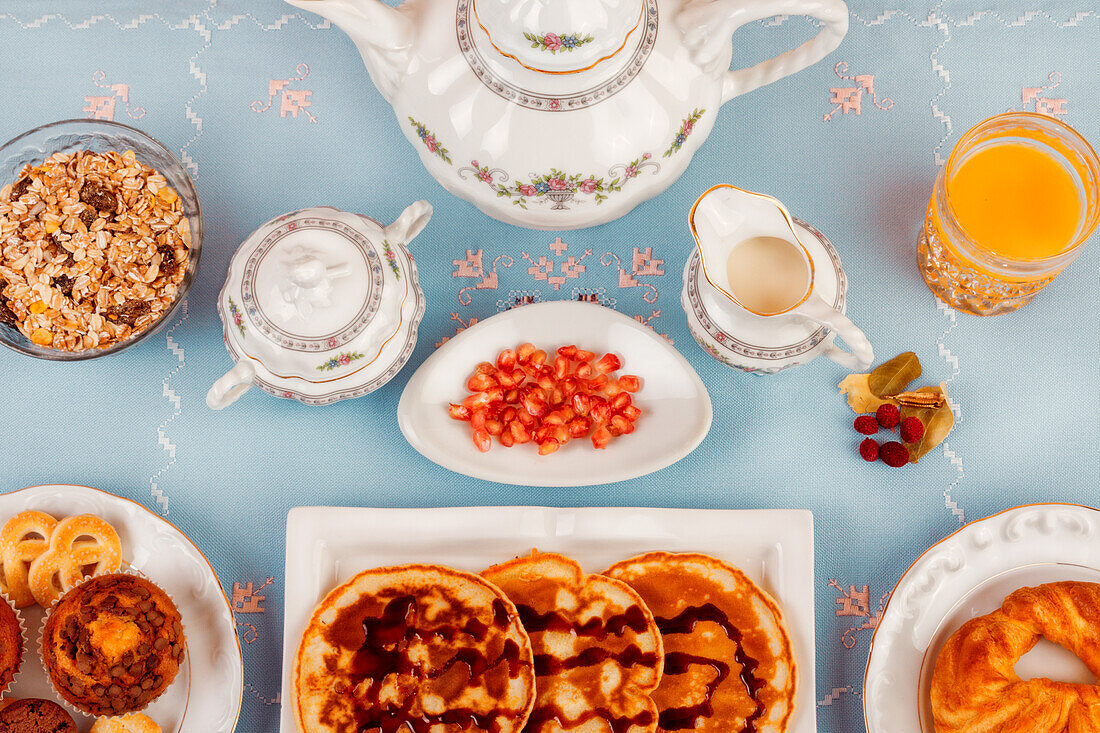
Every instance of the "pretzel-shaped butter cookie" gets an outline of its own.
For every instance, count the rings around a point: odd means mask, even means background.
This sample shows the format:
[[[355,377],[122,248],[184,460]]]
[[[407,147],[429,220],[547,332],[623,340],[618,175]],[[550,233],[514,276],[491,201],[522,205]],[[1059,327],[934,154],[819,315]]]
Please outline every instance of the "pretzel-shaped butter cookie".
[[[58,523],[51,538],[48,550],[33,561],[29,573],[29,583],[31,592],[38,603],[47,608],[64,593],[70,590],[88,575],[99,575],[116,572],[121,565],[121,548],[119,538],[114,528],[104,520],[94,515],[80,515],[65,518]],[[85,572],[85,568],[92,568],[90,573]]]
[[[115,717],[101,717],[96,720],[89,733],[162,733],[162,728],[146,715],[139,713],[131,713],[126,715]]]
[[[24,511],[10,518],[0,530],[0,565],[3,571],[3,576],[0,580],[0,590],[6,593],[17,608],[25,607],[35,603],[35,597],[30,590],[28,576],[31,563],[48,550],[51,538],[59,521],[52,516],[40,511]]]

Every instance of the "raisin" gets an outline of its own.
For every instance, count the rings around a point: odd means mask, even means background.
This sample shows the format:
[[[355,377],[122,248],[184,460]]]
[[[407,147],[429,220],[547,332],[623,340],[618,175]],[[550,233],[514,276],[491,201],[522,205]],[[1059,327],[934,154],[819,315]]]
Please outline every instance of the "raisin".
[[[18,325],[18,320],[14,313],[10,308],[6,299],[0,297],[0,324],[4,324],[14,326]]]
[[[134,300],[130,300],[121,305],[116,305],[112,306],[107,309],[107,316],[110,320],[119,321],[133,327],[137,321],[151,310],[150,304],[146,301]]]
[[[80,221],[84,223],[86,228],[90,228],[97,217],[97,212],[95,208],[89,205],[79,216]]]
[[[32,180],[28,177],[21,178],[12,185],[10,196],[10,201],[16,201],[25,193],[30,186]]]
[[[71,297],[74,284],[73,279],[65,275],[59,275],[53,279],[53,286],[58,289],[61,293],[67,297]]]
[[[81,188],[80,195],[80,200],[98,210],[103,212],[114,213],[117,208],[117,199],[114,193],[107,188],[93,181],[86,181]]]
[[[157,252],[161,254],[162,258],[162,266],[166,266],[176,263],[175,249],[165,244],[157,246]]]

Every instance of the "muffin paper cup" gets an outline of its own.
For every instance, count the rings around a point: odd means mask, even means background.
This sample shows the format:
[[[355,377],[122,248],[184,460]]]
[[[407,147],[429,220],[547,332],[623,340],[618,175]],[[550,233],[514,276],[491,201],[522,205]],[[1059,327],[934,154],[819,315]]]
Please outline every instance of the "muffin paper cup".
[[[24,618],[20,610],[14,604],[6,593],[0,591],[0,596],[12,609],[18,622],[21,648],[20,661],[11,681],[3,690],[0,690],[0,701],[8,696],[16,685],[27,663],[28,647],[27,641],[28,637]]]
[[[39,660],[51,689],[59,703],[69,710],[89,719],[95,719],[101,717],[116,717],[132,712],[141,712],[156,702],[171,688],[178,682],[180,674],[190,658],[186,642],[187,638],[186,627],[181,613],[181,633],[183,637],[185,654],[184,660],[172,682],[165,686],[157,696],[151,699],[143,707],[107,715],[100,715],[86,711],[69,702],[57,689],[49,669],[46,664],[44,654],[40,652]],[[44,615],[38,633],[41,649],[45,650],[45,628],[59,602],[86,582],[98,576],[89,576],[81,581],[69,591],[61,595],[50,607]],[[180,606],[170,592],[142,573],[128,565],[124,565],[116,571],[102,575],[127,575],[138,578],[154,584],[166,594],[178,611]]]

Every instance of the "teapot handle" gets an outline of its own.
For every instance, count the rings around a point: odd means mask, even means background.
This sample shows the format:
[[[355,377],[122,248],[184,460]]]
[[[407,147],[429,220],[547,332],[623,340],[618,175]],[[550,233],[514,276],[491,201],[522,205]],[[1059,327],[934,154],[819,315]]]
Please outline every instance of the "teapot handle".
[[[780,55],[747,68],[727,71],[723,80],[722,103],[810,66],[837,48],[847,32],[849,21],[848,8],[843,0],[709,0],[689,0],[678,19],[686,44],[691,50],[696,63],[707,71],[716,72],[733,31],[745,24],[779,15],[804,15],[816,18],[824,24],[815,37]]]
[[[251,388],[255,373],[255,369],[250,360],[242,359],[231,370],[216,381],[207,394],[206,401],[209,408],[215,410],[221,410],[230,405]]]
[[[862,371],[868,369],[874,361],[873,348],[866,336],[848,317],[834,309],[818,296],[813,295],[790,314],[811,322],[825,326],[838,335],[850,347],[851,353],[833,344],[829,344],[822,354],[850,371]]]

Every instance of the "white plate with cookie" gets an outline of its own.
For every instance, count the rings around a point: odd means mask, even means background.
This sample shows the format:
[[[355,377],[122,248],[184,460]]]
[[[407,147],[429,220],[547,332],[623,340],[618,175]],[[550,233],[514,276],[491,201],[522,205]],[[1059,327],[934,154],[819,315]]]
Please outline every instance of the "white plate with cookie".
[[[0,494],[0,528],[21,512],[42,512],[65,523],[67,517],[93,515],[109,525],[117,535],[121,572],[142,575],[168,593],[181,613],[186,639],[186,655],[176,677],[163,694],[142,711],[165,733],[232,733],[240,712],[243,688],[243,662],[230,603],[214,571],[202,552],[176,527],[135,502],[93,488],[68,485],[44,485]],[[21,587],[9,588],[9,597],[24,595],[19,609],[25,628],[23,662],[13,684],[3,695],[4,699],[41,698],[65,704],[51,687],[40,659],[40,631],[51,593],[36,575],[32,562],[29,581],[18,580],[28,569],[26,559],[15,561],[16,535],[22,535],[24,550],[34,545],[27,542],[36,535],[27,525],[19,532],[9,531],[0,544],[12,569],[4,574],[3,583],[29,584],[25,594]],[[71,544],[79,551],[90,546],[89,538],[102,535],[103,526],[96,522],[76,524],[77,541]],[[75,720],[79,733],[91,731],[95,719],[66,704],[65,709]],[[94,730],[116,730],[102,725]],[[56,542],[47,551],[56,550]]]
[[[951,646],[965,643],[983,659],[1004,652],[987,648],[979,640],[988,633],[985,624],[1000,624],[1002,603],[1019,589],[1050,584],[1100,584],[1100,509],[1068,504],[1038,504],[1014,508],[969,524],[927,550],[904,573],[892,593],[873,637],[864,683],[864,711],[868,733],[933,733],[936,729],[931,690],[938,657],[965,623],[972,622]],[[1096,685],[1097,675],[1068,649],[1041,637],[1035,646],[1018,658],[1013,668],[1021,684],[1047,684],[1042,678],[1079,685]],[[972,674],[947,663],[941,674],[955,674],[950,684],[963,693],[939,700],[941,717],[971,714],[958,709],[957,702],[978,709],[977,694],[961,688]],[[1000,699],[1019,700],[1019,686],[991,695],[982,714],[1004,711]],[[1019,594],[1012,615],[1020,616]],[[1057,637],[1057,627],[1044,629]],[[941,679],[940,690],[949,688]]]
[[[299,641],[313,625],[311,618],[320,600],[365,570],[420,563],[445,566],[470,573],[503,572],[499,564],[532,553],[559,553],[578,563],[585,573],[611,572],[612,566],[651,552],[700,553],[737,567],[780,606],[797,669],[793,686],[793,713],[787,718],[786,733],[816,733],[814,632],[813,517],[809,511],[767,510],[740,511],[632,508],[466,507],[411,509],[332,507],[298,507],[288,513],[283,652],[284,656],[281,733],[299,733],[294,717],[298,702],[293,691]],[[688,594],[691,605],[705,605]],[[677,647],[686,641],[677,636]],[[735,673],[730,679],[744,681]]]

